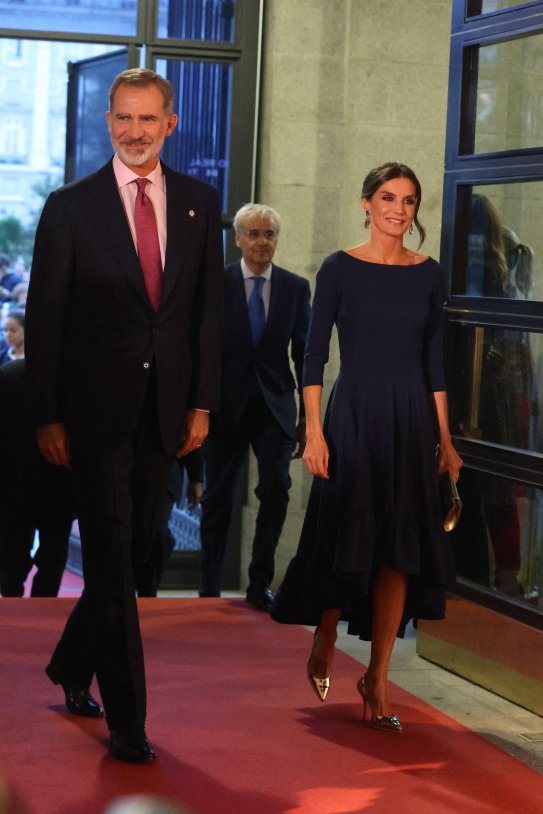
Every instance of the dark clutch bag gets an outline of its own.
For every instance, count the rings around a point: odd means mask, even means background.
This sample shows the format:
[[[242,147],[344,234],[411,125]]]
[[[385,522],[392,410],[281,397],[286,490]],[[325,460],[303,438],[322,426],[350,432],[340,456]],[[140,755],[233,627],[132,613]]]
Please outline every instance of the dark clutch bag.
[[[458,492],[457,485],[449,471],[440,478],[440,484],[443,524],[443,528],[447,533],[455,529],[460,519],[462,510],[462,502]]]

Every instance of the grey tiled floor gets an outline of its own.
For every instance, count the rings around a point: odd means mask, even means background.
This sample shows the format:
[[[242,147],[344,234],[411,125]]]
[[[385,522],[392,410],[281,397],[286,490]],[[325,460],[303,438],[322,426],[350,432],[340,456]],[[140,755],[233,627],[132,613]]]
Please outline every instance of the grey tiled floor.
[[[421,658],[416,652],[416,632],[410,627],[405,638],[396,642],[389,675],[392,682],[461,723],[535,770],[543,774],[543,719],[504,699],[468,681]],[[367,664],[369,660],[370,644],[346,634],[346,626],[341,622],[338,631],[337,647],[355,659]],[[159,596],[170,597],[174,596],[193,597],[198,593],[189,591],[161,591]],[[239,598],[245,595],[240,592],[227,592],[222,596]],[[525,738],[535,738],[531,742]]]

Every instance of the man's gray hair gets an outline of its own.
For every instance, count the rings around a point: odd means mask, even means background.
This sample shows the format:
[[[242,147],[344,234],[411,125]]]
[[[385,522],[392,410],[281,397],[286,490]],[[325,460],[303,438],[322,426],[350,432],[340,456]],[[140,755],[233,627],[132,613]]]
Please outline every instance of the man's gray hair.
[[[241,207],[236,213],[234,217],[233,223],[235,231],[239,234],[243,231],[243,227],[246,222],[251,219],[257,217],[261,219],[267,219],[272,223],[274,231],[279,234],[281,223],[281,219],[279,213],[274,209],[268,205],[256,203],[248,203]]]
[[[168,80],[151,70],[143,68],[132,68],[124,71],[116,76],[109,90],[109,108],[112,112],[114,105],[114,100],[116,92],[120,86],[126,86],[144,89],[150,86],[156,86],[163,96],[163,107],[165,112],[169,115],[173,114],[174,100],[174,93],[172,85]]]

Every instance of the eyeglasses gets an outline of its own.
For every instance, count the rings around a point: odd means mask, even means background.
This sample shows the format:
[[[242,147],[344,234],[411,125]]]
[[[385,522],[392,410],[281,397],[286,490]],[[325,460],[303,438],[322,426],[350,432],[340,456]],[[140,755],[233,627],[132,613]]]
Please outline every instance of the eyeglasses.
[[[240,234],[252,240],[256,240],[262,237],[267,241],[272,242],[277,238],[277,234],[274,230],[269,230],[262,232],[258,230],[251,230],[247,232],[240,232]]]

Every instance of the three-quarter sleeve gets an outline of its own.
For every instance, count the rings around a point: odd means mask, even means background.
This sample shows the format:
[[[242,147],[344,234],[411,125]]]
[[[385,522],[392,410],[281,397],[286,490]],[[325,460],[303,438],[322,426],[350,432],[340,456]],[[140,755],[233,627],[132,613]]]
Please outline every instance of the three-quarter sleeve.
[[[317,275],[308,335],[304,357],[303,386],[322,385],[324,368],[328,360],[330,339],[333,326],[336,321],[339,303],[338,267],[333,262],[333,255],[325,259]]]
[[[425,379],[429,392],[441,392],[446,390],[446,385],[443,364],[443,355],[445,320],[444,306],[447,300],[445,278],[441,269],[437,267],[435,277],[435,282],[431,294],[429,306],[429,316],[424,338],[423,357],[423,364]]]

